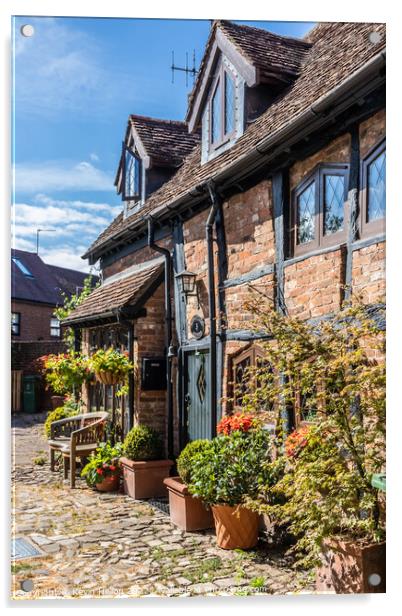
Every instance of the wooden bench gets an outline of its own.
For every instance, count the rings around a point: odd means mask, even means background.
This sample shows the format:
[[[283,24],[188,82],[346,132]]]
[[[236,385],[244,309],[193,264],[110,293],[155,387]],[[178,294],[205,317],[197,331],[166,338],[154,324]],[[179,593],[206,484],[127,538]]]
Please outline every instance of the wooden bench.
[[[71,488],[75,488],[76,461],[77,457],[82,458],[86,458],[104,441],[106,420],[108,419],[108,413],[88,413],[66,418],[51,423],[51,434],[48,443],[50,454],[50,459],[51,471],[55,471],[55,456],[57,452],[63,457],[64,479],[68,479],[68,471],[70,466],[70,484]]]

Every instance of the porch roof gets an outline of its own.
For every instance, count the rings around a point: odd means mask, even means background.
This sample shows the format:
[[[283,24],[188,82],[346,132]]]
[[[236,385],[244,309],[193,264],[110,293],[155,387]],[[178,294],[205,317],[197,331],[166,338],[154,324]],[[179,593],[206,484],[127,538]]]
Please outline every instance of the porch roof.
[[[164,264],[159,261],[146,267],[141,267],[130,275],[125,275],[117,279],[113,276],[113,281],[109,282],[106,280],[101,286],[94,289],[91,293],[67,318],[62,321],[62,325],[76,325],[85,326],[96,325],[99,321],[112,320],[117,320],[119,310],[124,317],[135,318],[148,298],[160,284],[163,279]]]

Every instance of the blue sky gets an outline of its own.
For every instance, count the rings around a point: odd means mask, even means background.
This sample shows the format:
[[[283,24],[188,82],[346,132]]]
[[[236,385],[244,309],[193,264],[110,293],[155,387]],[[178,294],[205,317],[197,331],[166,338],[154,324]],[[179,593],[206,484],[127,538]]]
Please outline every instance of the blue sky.
[[[209,20],[186,20],[67,18],[37,18],[19,17],[14,19],[13,160],[15,171],[13,206],[13,247],[32,251],[36,250],[36,228],[52,228],[56,231],[40,235],[40,255],[49,263],[86,271],[89,267],[80,257],[89,245],[120,211],[121,203],[113,185],[128,115],[134,113],[164,118],[184,119],[187,95],[192,83],[191,78],[186,89],[184,74],[176,73],[174,85],[171,81],[171,51],[175,52],[175,63],[184,65],[186,51],[191,56],[195,48],[197,66],[201,58],[210,28]],[[302,36],[315,24],[304,22],[261,22],[242,22],[286,35]],[[23,24],[33,24],[35,31],[31,38],[21,36],[20,29]]]

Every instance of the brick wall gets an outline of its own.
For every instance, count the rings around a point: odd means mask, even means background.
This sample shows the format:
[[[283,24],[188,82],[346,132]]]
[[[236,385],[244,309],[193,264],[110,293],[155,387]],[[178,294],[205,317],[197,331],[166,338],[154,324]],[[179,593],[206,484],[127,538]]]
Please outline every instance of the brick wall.
[[[380,110],[380,111],[361,123],[359,129],[360,151],[362,157],[365,157],[371,148],[377,144],[381,139],[385,137],[386,131],[386,115],[385,110]]]
[[[341,250],[337,250],[311,257],[285,267],[285,301],[289,314],[304,319],[319,317],[339,310],[342,292],[341,288],[344,283],[343,273],[344,267]]]
[[[118,259],[103,269],[103,275],[105,279],[113,275],[122,271],[131,266],[140,264],[156,258],[160,256],[156,251],[146,246],[138,250]],[[157,241],[157,244],[163,247],[172,249],[172,239],[171,236]]]
[[[366,303],[374,303],[385,298],[385,242],[380,243],[373,244],[354,252],[353,259],[353,268],[352,273],[353,287],[355,291],[360,293]]]
[[[50,323],[55,307],[46,305],[36,304],[14,300],[11,304],[11,308],[12,312],[20,312],[20,336],[13,336],[14,340],[22,341],[37,340],[50,340],[55,339],[50,336]]]
[[[165,330],[164,285],[162,283],[145,305],[147,316],[136,320],[134,326],[134,359],[140,371],[142,357],[163,357],[165,346]],[[166,442],[167,427],[166,391],[142,391],[138,382],[135,393],[135,423],[143,423],[152,427],[162,434]]]
[[[275,251],[273,222],[272,215],[272,197],[271,182],[263,181],[244,193],[236,194],[223,204],[228,260],[228,278],[236,278],[263,264],[273,263]]]

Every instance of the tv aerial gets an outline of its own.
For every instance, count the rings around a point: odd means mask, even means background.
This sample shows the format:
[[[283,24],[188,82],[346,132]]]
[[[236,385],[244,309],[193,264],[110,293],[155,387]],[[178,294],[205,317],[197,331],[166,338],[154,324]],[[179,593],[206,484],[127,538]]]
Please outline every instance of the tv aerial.
[[[172,51],[172,62],[171,66],[172,78],[172,85],[174,82],[175,71],[185,72],[186,78],[186,87],[188,87],[188,83],[189,75],[191,75],[193,79],[193,83],[194,85],[198,71],[196,68],[195,50],[193,50],[192,59],[192,67],[189,66],[189,55],[186,51],[186,61],[185,66],[176,66],[174,56],[174,51]]]

